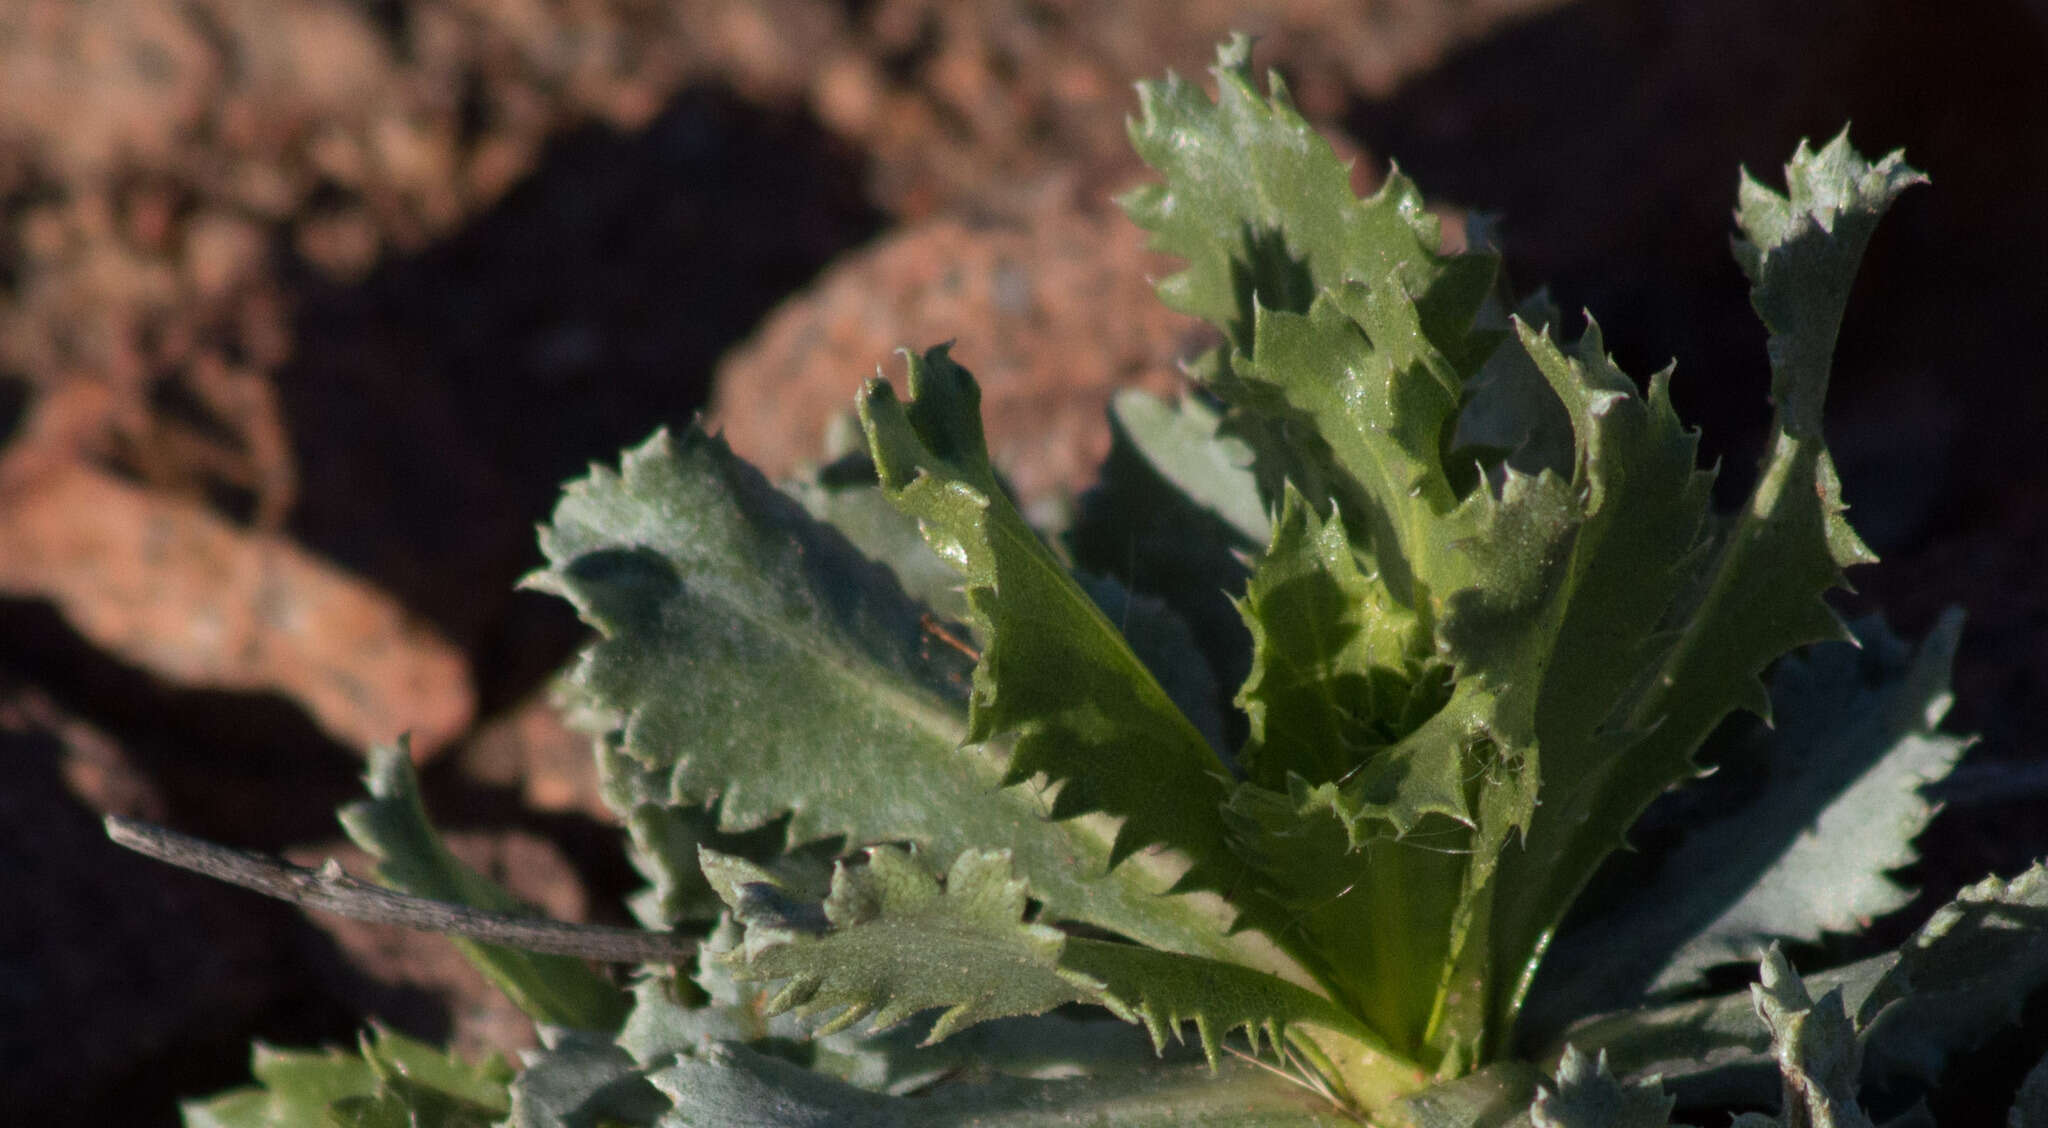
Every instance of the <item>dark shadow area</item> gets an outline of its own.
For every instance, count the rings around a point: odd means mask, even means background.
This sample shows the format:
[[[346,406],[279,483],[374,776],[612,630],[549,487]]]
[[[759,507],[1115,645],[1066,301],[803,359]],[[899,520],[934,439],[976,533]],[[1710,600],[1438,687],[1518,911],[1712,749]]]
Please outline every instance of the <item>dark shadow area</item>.
[[[1915,492],[1896,455],[1898,438],[1917,429],[1911,405],[1954,396],[1973,436],[1954,484],[1973,493],[1999,489],[1997,462],[2028,450],[2048,402],[2041,380],[1990,376],[2036,369],[2026,332],[2048,292],[2035,265],[2048,250],[2048,223],[2037,209],[2013,208],[2013,187],[2048,177],[2048,149],[2035,142],[2048,105],[2048,49],[2039,23],[2018,3],[1831,2],[1794,9],[1754,2],[1709,5],[1593,0],[1499,31],[1381,101],[1356,103],[1346,125],[1378,155],[1398,161],[1431,198],[1501,214],[1508,272],[1520,290],[1547,281],[1571,326],[1590,307],[1620,364],[1640,380],[1676,356],[1675,398],[1686,423],[1705,427],[1705,458],[1724,458],[1723,501],[1747,487],[1768,415],[1764,333],[1748,306],[1746,284],[1728,251],[1737,163],[1773,187],[1782,187],[1782,165],[1802,136],[1818,145],[1852,122],[1856,147],[1872,156],[1900,147],[1935,183],[1905,195],[1879,230],[1865,263],[1842,335],[1830,405],[1831,434],[1864,414],[1885,413],[1876,451],[1837,445],[1850,497],[1873,513]],[[1944,506],[1921,500],[1911,526],[1893,531],[1880,551],[1921,543],[1982,510],[1952,493]]]
[[[269,850],[338,833],[332,810],[360,792],[359,758],[320,730],[297,704],[279,695],[173,687],[117,660],[76,633],[49,603],[0,599],[0,636],[8,640],[2,659],[10,669],[33,672],[33,682],[61,706],[86,716],[120,742],[121,750],[151,781],[179,829],[239,846]]]
[[[14,435],[25,419],[31,398],[29,381],[15,374],[0,373],[0,446],[4,446]]]
[[[288,1045],[349,1044],[360,1027],[366,1003],[385,1021],[422,1037],[446,1037],[450,1025],[444,1001],[429,992],[374,983],[357,973],[327,935],[294,909],[131,854],[105,840],[96,814],[79,803],[63,773],[66,750],[57,737],[8,725],[0,733],[10,779],[0,791],[0,863],[16,910],[0,916],[0,1069],[14,1094],[9,1121],[152,1125],[176,1123],[174,1102],[246,1082],[250,1039]],[[262,793],[266,803],[242,812],[254,824],[293,789],[274,780]],[[178,773],[151,770],[152,782],[169,783]],[[11,671],[0,667],[0,684],[17,686]]]
[[[350,1046],[368,1019],[437,1043],[454,1029],[446,998],[434,990],[372,979],[318,923],[293,907],[128,853],[107,841],[57,738],[22,722],[0,699],[0,744],[10,768],[10,783],[0,790],[0,865],[24,911],[0,915],[0,1073],[29,1093],[27,1120],[171,1125],[176,1101],[247,1083],[251,1040],[282,1047]],[[91,798],[226,844],[270,851],[343,837],[334,811],[362,795],[360,758],[322,734],[296,704],[275,695],[168,687],[84,641],[44,602],[0,601],[0,689],[29,686],[67,716],[87,716],[109,745],[84,766],[96,781]],[[627,925],[624,897],[642,883],[620,849],[619,830],[583,815],[534,812],[515,789],[481,787],[448,755],[422,772],[422,795],[439,830],[528,831],[558,846],[588,896],[594,920]]]
[[[884,218],[863,202],[861,163],[806,118],[749,107],[722,89],[698,87],[679,95],[646,129],[627,136],[593,124],[553,141],[535,173],[467,229],[417,255],[387,262],[360,285],[343,288],[300,268],[296,358],[278,378],[303,483],[290,530],[308,546],[371,579],[472,651],[485,713],[523,696],[565,658],[579,631],[560,601],[511,594],[517,577],[539,564],[532,528],[550,512],[561,483],[661,426],[684,427],[705,400],[715,359],[838,252],[875,234]]]

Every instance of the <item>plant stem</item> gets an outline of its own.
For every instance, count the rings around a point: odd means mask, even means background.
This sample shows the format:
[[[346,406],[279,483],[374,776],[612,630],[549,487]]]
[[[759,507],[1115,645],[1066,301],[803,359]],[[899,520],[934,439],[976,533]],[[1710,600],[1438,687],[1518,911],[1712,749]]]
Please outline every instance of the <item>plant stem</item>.
[[[399,893],[348,875],[332,858],[317,870],[295,865],[270,855],[225,847],[157,826],[110,815],[103,820],[108,837],[117,844],[156,859],[310,909],[329,912],[352,919],[459,936],[533,952],[576,957],[612,963],[671,963],[694,956],[697,941],[673,933],[579,924],[484,911],[457,904]]]

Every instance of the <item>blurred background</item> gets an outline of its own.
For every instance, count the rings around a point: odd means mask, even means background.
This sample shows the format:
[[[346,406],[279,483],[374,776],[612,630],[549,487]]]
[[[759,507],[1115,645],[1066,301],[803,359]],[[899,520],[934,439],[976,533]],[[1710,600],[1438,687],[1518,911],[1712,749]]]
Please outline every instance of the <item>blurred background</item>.
[[[1928,893],[1883,929],[1897,936],[1962,882],[2048,854],[2048,795],[2038,754],[2048,733],[2048,392],[2041,333],[2048,308],[2048,9],[2038,0],[1720,0],[1373,0],[1364,3],[1036,0],[0,0],[0,892],[0,1087],[23,1122],[173,1124],[176,1100],[244,1080],[249,1043],[350,1042],[365,1016],[478,1053],[530,1044],[531,1029],[438,939],[317,918],[119,853],[96,821],[111,811],[307,861],[345,849],[331,811],[356,795],[363,748],[410,730],[432,810],[457,851],[557,917],[624,922],[619,898],[636,884],[596,790],[586,748],[547,708],[546,685],[582,635],[563,604],[514,589],[561,480],[705,409],[737,447],[779,475],[818,455],[825,431],[893,348],[949,340],[984,382],[996,455],[1026,498],[1047,503],[1083,487],[1108,442],[1102,406],[1120,386],[1169,392],[1202,334],[1152,301],[1147,280],[1169,271],[1108,201],[1144,176],[1123,138],[1136,78],[1202,72],[1230,28],[1247,30],[1370,189],[1395,159],[1445,210],[1500,213],[1509,276],[1598,316],[1622,365],[1640,378],[1675,358],[1677,399],[1734,490],[1748,483],[1768,414],[1763,338],[1726,245],[1738,165],[1773,183],[1799,138],[1827,139],[1849,122],[1864,153],[1902,148],[1935,182],[1903,197],[1873,244],[1843,335],[1828,424],[1856,522],[1886,562],[1857,573],[1846,611],[1882,606],[1910,638],[1950,603],[1968,608],[1952,727],[1984,734],[1912,874]],[[2013,1037],[2048,1038],[2041,1014]]]

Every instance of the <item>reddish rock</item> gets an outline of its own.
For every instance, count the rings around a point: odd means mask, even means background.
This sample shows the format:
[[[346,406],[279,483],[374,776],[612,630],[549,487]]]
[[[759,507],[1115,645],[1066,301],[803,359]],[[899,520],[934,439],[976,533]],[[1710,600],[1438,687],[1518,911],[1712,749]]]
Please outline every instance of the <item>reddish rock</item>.
[[[851,411],[855,390],[879,367],[894,378],[903,372],[896,350],[957,341],[953,355],[980,380],[992,454],[1023,498],[1033,502],[1083,488],[1108,448],[1106,405],[1115,390],[1133,385],[1167,393],[1180,382],[1175,362],[1206,341],[1196,322],[1165,310],[1146,281],[1172,269],[1169,261],[1144,251],[1144,234],[1115,211],[1079,211],[1052,194],[1023,221],[979,224],[944,217],[909,226],[835,265],[811,289],[770,316],[754,339],[728,355],[718,375],[711,417],[738,451],[777,477],[819,457],[827,425]]]
[[[526,806],[539,811],[581,813],[608,824],[617,820],[601,796],[591,737],[569,729],[553,706],[542,700],[533,700],[483,725],[463,746],[459,756],[464,776],[486,785],[519,789]]]
[[[241,530],[197,504],[153,494],[82,464],[61,462],[28,473],[0,474],[0,595],[52,601],[84,637],[172,684],[239,690],[274,690],[297,700],[340,742],[359,748],[411,731],[418,754],[429,755],[465,730],[475,708],[467,664],[460,652],[411,619],[387,597],[273,534]]]

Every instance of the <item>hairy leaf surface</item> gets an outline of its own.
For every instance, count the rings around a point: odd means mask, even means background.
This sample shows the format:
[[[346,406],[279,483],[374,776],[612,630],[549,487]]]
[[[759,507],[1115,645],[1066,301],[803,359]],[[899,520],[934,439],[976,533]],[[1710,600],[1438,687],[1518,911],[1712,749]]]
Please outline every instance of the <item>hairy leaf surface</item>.
[[[1770,1034],[1773,1054],[1783,1080],[1782,1121],[1770,1122],[1803,1128],[1873,1128],[1871,1120],[1856,1101],[1861,1071],[1861,1050],[1857,1029],[1847,1012],[1839,986],[1813,998],[1778,947],[1769,949],[1761,963],[1761,980],[1750,988],[1758,1016]]]
[[[879,1031],[927,1010],[942,1011],[925,1041],[936,1043],[973,1024],[1007,1016],[1040,1014],[1067,1002],[1096,1003],[1147,1029],[1160,1050],[1190,1021],[1212,1066],[1228,1033],[1242,1029],[1256,1052],[1262,1043],[1276,1050],[1296,1025],[1314,1026],[1364,1046],[1375,1041],[1367,1030],[1328,1000],[1265,973],[1229,963],[1112,942],[1067,937],[1056,929],[1025,919],[1026,892],[1003,853],[964,852],[942,883],[917,857],[892,846],[870,850],[866,866],[841,866],[822,905],[789,898],[763,869],[741,860],[706,853],[706,872],[747,928],[744,940],[725,960],[744,979],[782,983],[764,1009],[826,1018],[819,1031],[828,1034],[867,1019]]]
[[[1626,1005],[1646,989],[1662,993],[1691,987],[1708,967],[1758,959],[1774,939],[1819,941],[1825,932],[1851,932],[1863,921],[1905,906],[1911,893],[1887,874],[1916,859],[1911,843],[1935,812],[1919,788],[1948,774],[1968,742],[1936,731],[1949,703],[1948,674],[1960,628],[1960,614],[1950,613],[1914,654],[1876,620],[1856,625],[1859,646],[1828,642],[1782,660],[1771,676],[1772,728],[1758,730],[1719,760],[1717,775],[1675,798],[1673,818],[1681,818],[1685,836],[1648,879],[1634,875],[1617,910],[1595,917],[1558,941],[1544,974],[1545,1014],[1581,1014]]]
[[[1060,952],[1066,938],[1057,929],[1025,920],[1025,885],[1013,875],[1007,854],[967,850],[957,856],[943,884],[919,859],[893,846],[870,849],[865,865],[839,867],[818,919],[812,906],[793,903],[754,873],[745,882],[723,874],[713,879],[746,929],[744,942],[728,959],[744,978],[783,982],[766,1009],[827,1017],[820,1033],[831,1033],[868,1018],[879,1031],[932,1008],[943,1011],[927,1039],[935,1042],[962,1028],[994,1018],[1038,1014],[1089,996],[1094,987],[1061,974]],[[707,873],[715,863],[729,872],[736,861],[707,857]]]
[[[1119,201],[1133,220],[1153,233],[1152,247],[1187,261],[1188,267],[1159,284],[1160,297],[1171,307],[1223,327],[1238,351],[1250,352],[1255,308],[1304,313],[1320,293],[1352,279],[1376,283],[1391,277],[1420,301],[1423,321],[1434,328],[1467,325],[1492,286],[1497,265],[1489,255],[1447,256],[1439,254],[1439,221],[1427,212],[1414,185],[1396,171],[1372,199],[1361,201],[1351,193],[1349,171],[1293,107],[1284,83],[1276,74],[1268,77],[1270,97],[1260,97],[1252,80],[1249,39],[1240,35],[1218,50],[1216,100],[1177,76],[1139,84],[1141,115],[1129,127],[1134,148],[1166,181],[1134,190]]]
[[[1227,1063],[1215,1072],[1200,1066],[1165,1067],[1104,1079],[1034,1081],[1012,1078],[950,1084],[916,1098],[890,1098],[855,1088],[736,1044],[718,1043],[650,1077],[672,1099],[676,1109],[661,1121],[662,1128],[884,1128],[913,1123],[938,1128],[1049,1128],[1111,1124],[1133,1128],[1180,1128],[1183,1124],[1222,1128],[1328,1128],[1356,1122],[1307,1089],[1248,1064]]]
[[[2048,868],[2039,863],[2013,879],[1990,878],[1964,890],[1896,951],[1803,977],[1808,994],[1838,993],[1860,1037],[1865,1086],[1935,1078],[1951,1055],[1973,1049],[2019,1015],[2019,1008],[2030,995],[2048,985]],[[1743,992],[1590,1018],[1565,1033],[1572,1045],[1605,1051],[1624,1080],[1659,1075],[1688,1103],[1756,1104],[1769,1101],[1777,1086],[1769,1037],[1755,1020],[1752,994]]]
[[[1735,708],[1764,713],[1769,705],[1758,675],[1771,660],[1797,646],[1846,636],[1842,624],[1820,597],[1841,582],[1842,568],[1872,559],[1844,519],[1839,486],[1819,432],[1819,414],[1843,302],[1872,227],[1900,191],[1924,179],[1894,154],[1873,167],[1854,154],[1844,134],[1816,156],[1802,146],[1788,169],[1791,197],[1776,196],[1745,178],[1737,249],[1769,331],[1776,413],[1770,454],[1749,500],[1712,552],[1698,598],[1677,603],[1670,645],[1644,634],[1638,648],[1619,651],[1640,660],[1662,650],[1647,684],[1628,699],[1626,715],[1600,717],[1604,727],[1632,745],[1625,753],[1598,739],[1581,744],[1599,758],[1575,771],[1558,763],[1559,742],[1546,741],[1544,815],[1529,829],[1524,850],[1507,855],[1497,903],[1491,979],[1527,983],[1529,952],[1539,951],[1561,914],[1623,832],[1659,792],[1691,771],[1691,756],[1714,725]],[[1659,382],[1653,382],[1650,399],[1663,450],[1674,456],[1664,475],[1644,483],[1651,495],[1675,490],[1670,502],[1645,510],[1671,530],[1646,561],[1615,552],[1611,562],[1657,576],[1691,551],[1691,498],[1705,499],[1696,474],[1678,472],[1674,452],[1687,441],[1661,419]],[[1644,620],[1627,615],[1671,594],[1615,575],[1616,609],[1584,600],[1596,639],[1608,622],[1641,632]],[[1576,423],[1587,468],[1597,474],[1601,464],[1585,430],[1605,417],[1588,398]],[[1626,659],[1585,650],[1589,682],[1626,675]],[[1500,1036],[1519,1001],[1519,990],[1497,998],[1492,1034]],[[1546,368],[1556,386],[1565,371],[1553,363]],[[1524,334],[1524,342],[1542,363],[1544,352]],[[1623,525],[1624,544],[1642,539]]]
[[[615,1125],[649,1128],[666,1112],[667,1102],[624,1049],[609,1040],[559,1028],[541,1028],[542,1050],[528,1055],[527,1064],[511,1085],[511,1111],[505,1128],[608,1128]]]
[[[836,836],[853,843],[916,840],[942,862],[978,845],[1007,848],[1055,916],[1090,923],[1171,950],[1222,954],[1258,941],[1226,936],[1230,913],[1212,900],[1161,895],[1180,875],[1186,863],[1151,855],[1113,866],[1117,826],[1103,817],[1055,818],[1056,801],[989,746],[964,747],[965,661],[885,573],[771,487],[716,440],[694,430],[676,440],[663,433],[624,457],[619,473],[599,468],[569,488],[541,540],[551,566],[528,583],[568,597],[604,637],[585,652],[571,676],[577,692],[620,718],[607,772],[629,813],[648,802],[694,806],[716,800],[720,830],[747,831],[786,816],[789,846]],[[679,828],[635,816],[655,838]],[[1214,757],[1183,719],[1181,726],[1204,756]],[[829,750],[832,767],[821,771],[819,750]]]
[[[861,392],[862,413],[883,485],[898,505],[918,518],[929,542],[967,581],[969,601],[986,642],[974,675],[967,739],[1011,741],[1005,782],[1017,785],[1041,774],[1057,786],[1050,812],[1056,820],[1099,811],[1122,819],[1109,862],[1117,864],[1144,846],[1167,845],[1181,852],[1191,864],[1184,888],[1223,888],[1233,870],[1217,810],[1226,792],[1226,767],[1105,616],[1024,520],[998,485],[983,441],[978,387],[941,347],[909,358],[909,402],[899,402],[888,384],[872,380]]]
[[[1553,1086],[1547,1086],[1529,1109],[1533,1128],[1666,1128],[1674,1102],[1655,1081],[1624,1084],[1612,1074],[1604,1055],[1588,1055],[1568,1046],[1559,1065]]]

